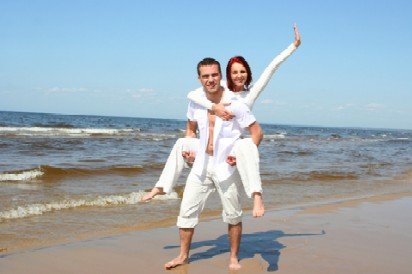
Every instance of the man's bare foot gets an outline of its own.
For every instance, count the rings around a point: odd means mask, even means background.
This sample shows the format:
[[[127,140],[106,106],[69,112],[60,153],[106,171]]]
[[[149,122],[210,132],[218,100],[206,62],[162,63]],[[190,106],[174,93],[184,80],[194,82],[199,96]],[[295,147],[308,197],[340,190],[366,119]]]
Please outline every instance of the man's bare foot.
[[[186,258],[176,257],[176,258],[166,263],[164,266],[166,270],[169,270],[178,266],[184,265],[188,263],[188,259]]]
[[[254,193],[253,194],[254,205],[253,208],[253,217],[261,217],[263,216],[265,211],[264,207],[263,200],[261,193],[256,192]]]
[[[164,194],[163,190],[161,189],[163,188],[154,187],[150,192],[144,195],[141,199],[142,202],[147,202],[153,199],[156,195],[160,194]]]
[[[241,266],[237,258],[232,258],[230,259],[229,270],[237,270],[241,269]]]

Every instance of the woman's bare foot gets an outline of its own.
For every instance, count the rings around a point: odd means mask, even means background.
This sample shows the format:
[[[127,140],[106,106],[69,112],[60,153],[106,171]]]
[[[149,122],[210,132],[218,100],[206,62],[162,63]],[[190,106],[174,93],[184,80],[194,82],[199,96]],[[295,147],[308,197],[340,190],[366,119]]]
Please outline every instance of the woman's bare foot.
[[[265,211],[264,207],[263,200],[261,193],[256,192],[254,193],[253,194],[254,205],[253,208],[253,217],[261,217],[263,216]]]
[[[231,258],[230,261],[229,266],[229,270],[237,270],[241,269],[241,266],[237,258]]]
[[[188,263],[188,259],[186,258],[180,257],[176,257],[176,258],[166,263],[164,266],[166,270],[169,270],[178,266],[180,266]]]
[[[163,188],[154,187],[150,192],[144,195],[141,199],[142,202],[148,202],[153,199],[156,195],[160,194],[164,194],[163,190],[161,189]]]

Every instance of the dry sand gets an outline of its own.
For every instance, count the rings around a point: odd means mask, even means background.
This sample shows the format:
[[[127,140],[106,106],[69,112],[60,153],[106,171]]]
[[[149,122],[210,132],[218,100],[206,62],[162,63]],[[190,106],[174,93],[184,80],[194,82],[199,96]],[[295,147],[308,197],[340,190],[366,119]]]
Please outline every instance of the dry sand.
[[[9,254],[2,252],[0,256],[0,273],[180,273],[212,274],[227,273],[303,273],[307,274],[354,273],[411,273],[412,265],[412,237],[410,233],[412,229],[412,192],[396,195],[388,195],[347,202],[285,210],[276,210],[268,212],[262,219],[244,218],[244,232],[240,254],[243,270],[230,272],[227,268],[228,250],[226,227],[220,220],[204,221],[197,227],[192,247],[190,264],[169,271],[163,270],[163,264],[178,253],[178,231],[175,227],[133,232],[113,237],[102,238]]]

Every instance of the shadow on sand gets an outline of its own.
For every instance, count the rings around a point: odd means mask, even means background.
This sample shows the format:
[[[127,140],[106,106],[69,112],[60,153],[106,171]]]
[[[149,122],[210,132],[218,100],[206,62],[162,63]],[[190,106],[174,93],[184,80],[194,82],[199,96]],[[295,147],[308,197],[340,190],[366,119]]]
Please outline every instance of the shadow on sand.
[[[253,256],[260,255],[269,265],[266,271],[274,271],[278,270],[278,263],[280,254],[280,250],[286,247],[277,240],[283,237],[299,237],[306,236],[325,235],[324,231],[318,234],[286,234],[282,231],[278,230],[272,230],[264,232],[258,232],[250,234],[242,234],[241,246],[239,256],[240,260],[255,257]],[[211,247],[207,250],[202,252],[195,253],[190,256],[189,262],[191,262],[213,258],[214,256],[229,252],[230,251],[229,247],[228,236],[225,234],[213,240],[194,242],[190,245],[192,253],[195,249],[203,247]],[[165,246],[165,249],[177,248],[180,246]]]

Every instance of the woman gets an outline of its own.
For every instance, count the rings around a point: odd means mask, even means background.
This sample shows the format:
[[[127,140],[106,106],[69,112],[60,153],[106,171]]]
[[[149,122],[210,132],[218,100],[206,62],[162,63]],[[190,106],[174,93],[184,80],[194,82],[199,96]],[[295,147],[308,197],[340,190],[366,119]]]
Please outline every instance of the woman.
[[[299,31],[295,23],[294,28],[295,40],[291,45],[274,59],[264,71],[256,83],[251,88],[252,74],[249,65],[243,57],[239,56],[235,56],[229,60],[226,70],[227,85],[228,89],[234,92],[251,110],[256,100],[282,62],[288,58],[297,48],[301,43]],[[237,141],[234,147],[233,154],[228,157],[228,164],[237,166],[246,194],[254,199],[253,216],[258,217],[263,216],[264,212],[263,200],[261,195],[262,191],[259,169],[259,157],[257,147],[248,137]],[[159,194],[170,193],[178,178],[184,166],[190,166],[193,162],[198,145],[198,139],[194,138],[179,138],[175,144],[158,181],[150,193],[143,196],[142,201],[148,201]],[[231,113],[225,109],[226,103],[214,104],[202,96],[203,90],[200,88],[189,93],[188,98],[192,101],[210,110],[214,111],[216,115],[225,120],[231,119]]]

